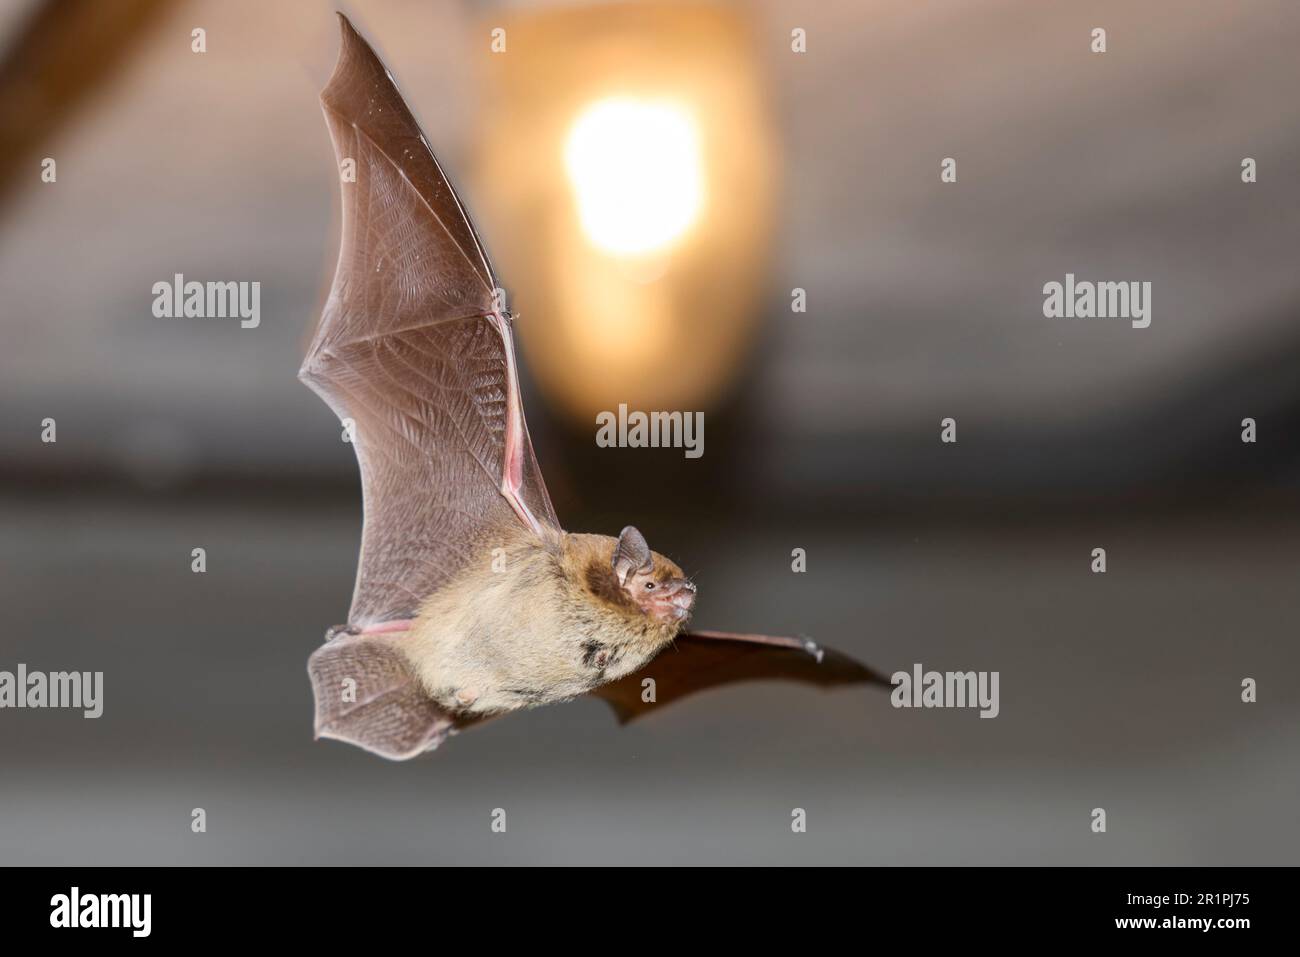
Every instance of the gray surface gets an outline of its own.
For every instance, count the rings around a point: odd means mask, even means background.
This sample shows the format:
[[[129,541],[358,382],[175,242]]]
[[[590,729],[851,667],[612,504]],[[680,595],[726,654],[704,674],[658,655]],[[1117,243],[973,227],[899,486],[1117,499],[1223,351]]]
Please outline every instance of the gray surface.
[[[8,497],[0,507],[3,606],[11,623],[0,667],[105,670],[105,716],[93,722],[65,712],[6,712],[0,725],[0,859],[5,863],[358,863],[555,862],[1124,863],[1294,863],[1300,846],[1294,811],[1299,775],[1295,575],[1300,528],[1263,509],[1215,516],[970,525],[898,519],[887,525],[769,523],[728,531],[718,524],[666,533],[665,547],[699,576],[702,626],[805,632],[888,671],[911,666],[1001,671],[1002,716],[981,721],[974,712],[893,710],[886,692],[863,688],[824,695],[798,686],[749,685],[686,701],[638,726],[620,729],[600,702],[579,702],[493,722],[412,763],[391,764],[334,742],[312,742],[305,660],[324,628],[342,616],[351,585],[358,515],[354,504],[131,504]],[[1110,549],[1107,576],[1089,574],[1087,553],[1098,542]],[[809,573],[791,575],[786,556],[795,544],[809,549]],[[1240,704],[1238,682],[1247,674],[1260,680],[1260,703]],[[189,572],[189,548],[208,548],[209,572]],[[1088,832],[1092,807],[1108,809],[1109,834]],[[207,809],[209,833],[189,832],[191,808]],[[808,810],[808,834],[790,833],[791,808]],[[507,809],[508,833],[489,832],[494,807]]]
[[[753,418],[771,457],[754,482],[782,491],[811,485],[830,495],[852,481],[895,492],[921,479],[951,491],[998,477],[931,465],[931,437],[941,416],[957,414],[993,442],[1047,441],[1097,416],[1137,417],[1162,395],[1213,386],[1207,374],[1244,356],[1300,353],[1293,332],[1300,296],[1294,252],[1300,245],[1300,186],[1291,171],[1300,152],[1299,8],[1292,0],[1053,3],[1013,0],[975,4],[835,1],[795,6],[769,0],[752,5],[757,63],[765,76],[784,174],[778,205],[782,230],[764,308],[767,334],[746,374]],[[0,449],[8,463],[36,469],[48,464],[27,430],[47,414],[79,425],[71,460],[128,472],[191,475],[210,469],[351,474],[301,429],[316,401],[291,379],[327,286],[336,247],[336,184],[317,97],[338,48],[330,2],[182,2],[156,25],[137,58],[47,150],[61,162],[59,185],[23,184],[0,224],[0,272],[6,341],[0,356]],[[490,249],[512,221],[511,199],[484,183],[475,113],[492,66],[485,38],[493,19],[545,4],[472,5],[411,0],[359,7],[356,22],[378,45],[478,221]],[[263,326],[251,332],[218,322],[155,320],[149,312],[151,283],[178,273],[263,282]],[[1150,330],[1042,319],[1042,286],[1071,270],[1081,278],[1152,280],[1155,315]],[[1217,426],[1202,415],[1182,423],[1191,442],[1212,443]],[[1048,481],[1071,484],[1066,450],[1056,450],[1044,467]],[[193,25],[209,30],[210,52],[199,58],[187,52]],[[945,155],[959,159],[959,183],[942,186],[937,165]],[[1259,159],[1260,182],[1243,186],[1238,165],[1246,154]],[[1111,52],[1088,53],[1088,31],[1108,27]],[[790,26],[809,30],[809,53],[789,53]],[[789,313],[790,287],[808,289],[810,312]],[[512,300],[532,324],[528,288],[511,287]],[[1165,448],[1141,446],[1122,455],[1164,461]],[[1248,388],[1228,404],[1255,410],[1263,401]],[[808,468],[808,458],[841,457],[834,469]],[[526,368],[531,330],[520,335]]]

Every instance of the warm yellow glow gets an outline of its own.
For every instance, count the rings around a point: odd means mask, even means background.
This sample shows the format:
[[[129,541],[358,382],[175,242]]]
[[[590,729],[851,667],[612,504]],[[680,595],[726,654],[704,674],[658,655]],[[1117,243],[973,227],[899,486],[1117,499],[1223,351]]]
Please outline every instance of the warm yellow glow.
[[[660,251],[686,233],[699,214],[703,199],[702,162],[695,123],[688,109],[669,101],[611,97],[588,106],[574,121],[567,136],[564,150],[565,168],[574,191],[580,223],[589,240],[604,251],[623,256],[636,256]]]

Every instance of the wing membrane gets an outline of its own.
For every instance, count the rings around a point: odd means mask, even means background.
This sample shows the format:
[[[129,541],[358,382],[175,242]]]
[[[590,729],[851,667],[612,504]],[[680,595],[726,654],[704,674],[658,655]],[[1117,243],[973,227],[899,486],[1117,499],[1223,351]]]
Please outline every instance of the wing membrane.
[[[696,692],[738,682],[760,680],[792,680],[828,687],[858,683],[889,684],[884,678],[848,656],[803,639],[711,631],[683,632],[671,645],[641,669],[590,692],[609,704],[622,725]],[[645,702],[642,682],[647,678],[655,679],[654,701]]]
[[[519,463],[518,497],[537,522],[559,528],[522,417],[508,316],[499,312],[494,273],[474,229],[386,68],[343,16],[340,59],[320,98],[341,169],[354,163],[355,181],[343,176],[343,228],[335,280],[300,375],[344,421],[349,420],[362,477],[364,524],[357,580],[349,622],[360,626],[414,615],[420,603],[456,573],[488,529],[519,519],[503,493],[508,460]]]

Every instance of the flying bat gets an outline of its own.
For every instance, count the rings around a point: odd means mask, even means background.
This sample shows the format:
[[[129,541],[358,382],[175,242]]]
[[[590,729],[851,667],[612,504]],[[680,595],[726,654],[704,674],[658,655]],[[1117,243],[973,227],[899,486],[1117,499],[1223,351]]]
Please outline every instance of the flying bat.
[[[428,751],[464,727],[498,715],[591,694],[605,698],[624,722],[700,689],[748,679],[794,679],[826,686],[880,679],[857,661],[802,639],[684,630],[696,602],[697,587],[631,525],[615,537],[565,532],[557,519],[533,450],[523,412],[509,310],[482,243],[387,69],[343,15],[340,58],[320,98],[340,166],[355,170],[343,179],[342,239],[333,284],[299,375],[347,425],[362,477],[364,519],[358,571],[348,622],[330,629],[307,666],[316,699],[316,736],[341,739],[393,760]]]

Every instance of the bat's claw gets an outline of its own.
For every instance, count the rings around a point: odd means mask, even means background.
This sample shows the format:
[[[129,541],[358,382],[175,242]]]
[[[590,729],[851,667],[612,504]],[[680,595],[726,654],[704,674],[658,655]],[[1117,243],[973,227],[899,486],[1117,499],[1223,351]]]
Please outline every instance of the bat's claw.
[[[805,651],[813,657],[814,657],[818,664],[822,663],[825,652],[818,644],[805,636],[800,636]]]
[[[341,624],[330,627],[325,634],[325,642],[329,642],[339,637],[346,636],[354,636],[360,633],[360,630],[349,624]]]

